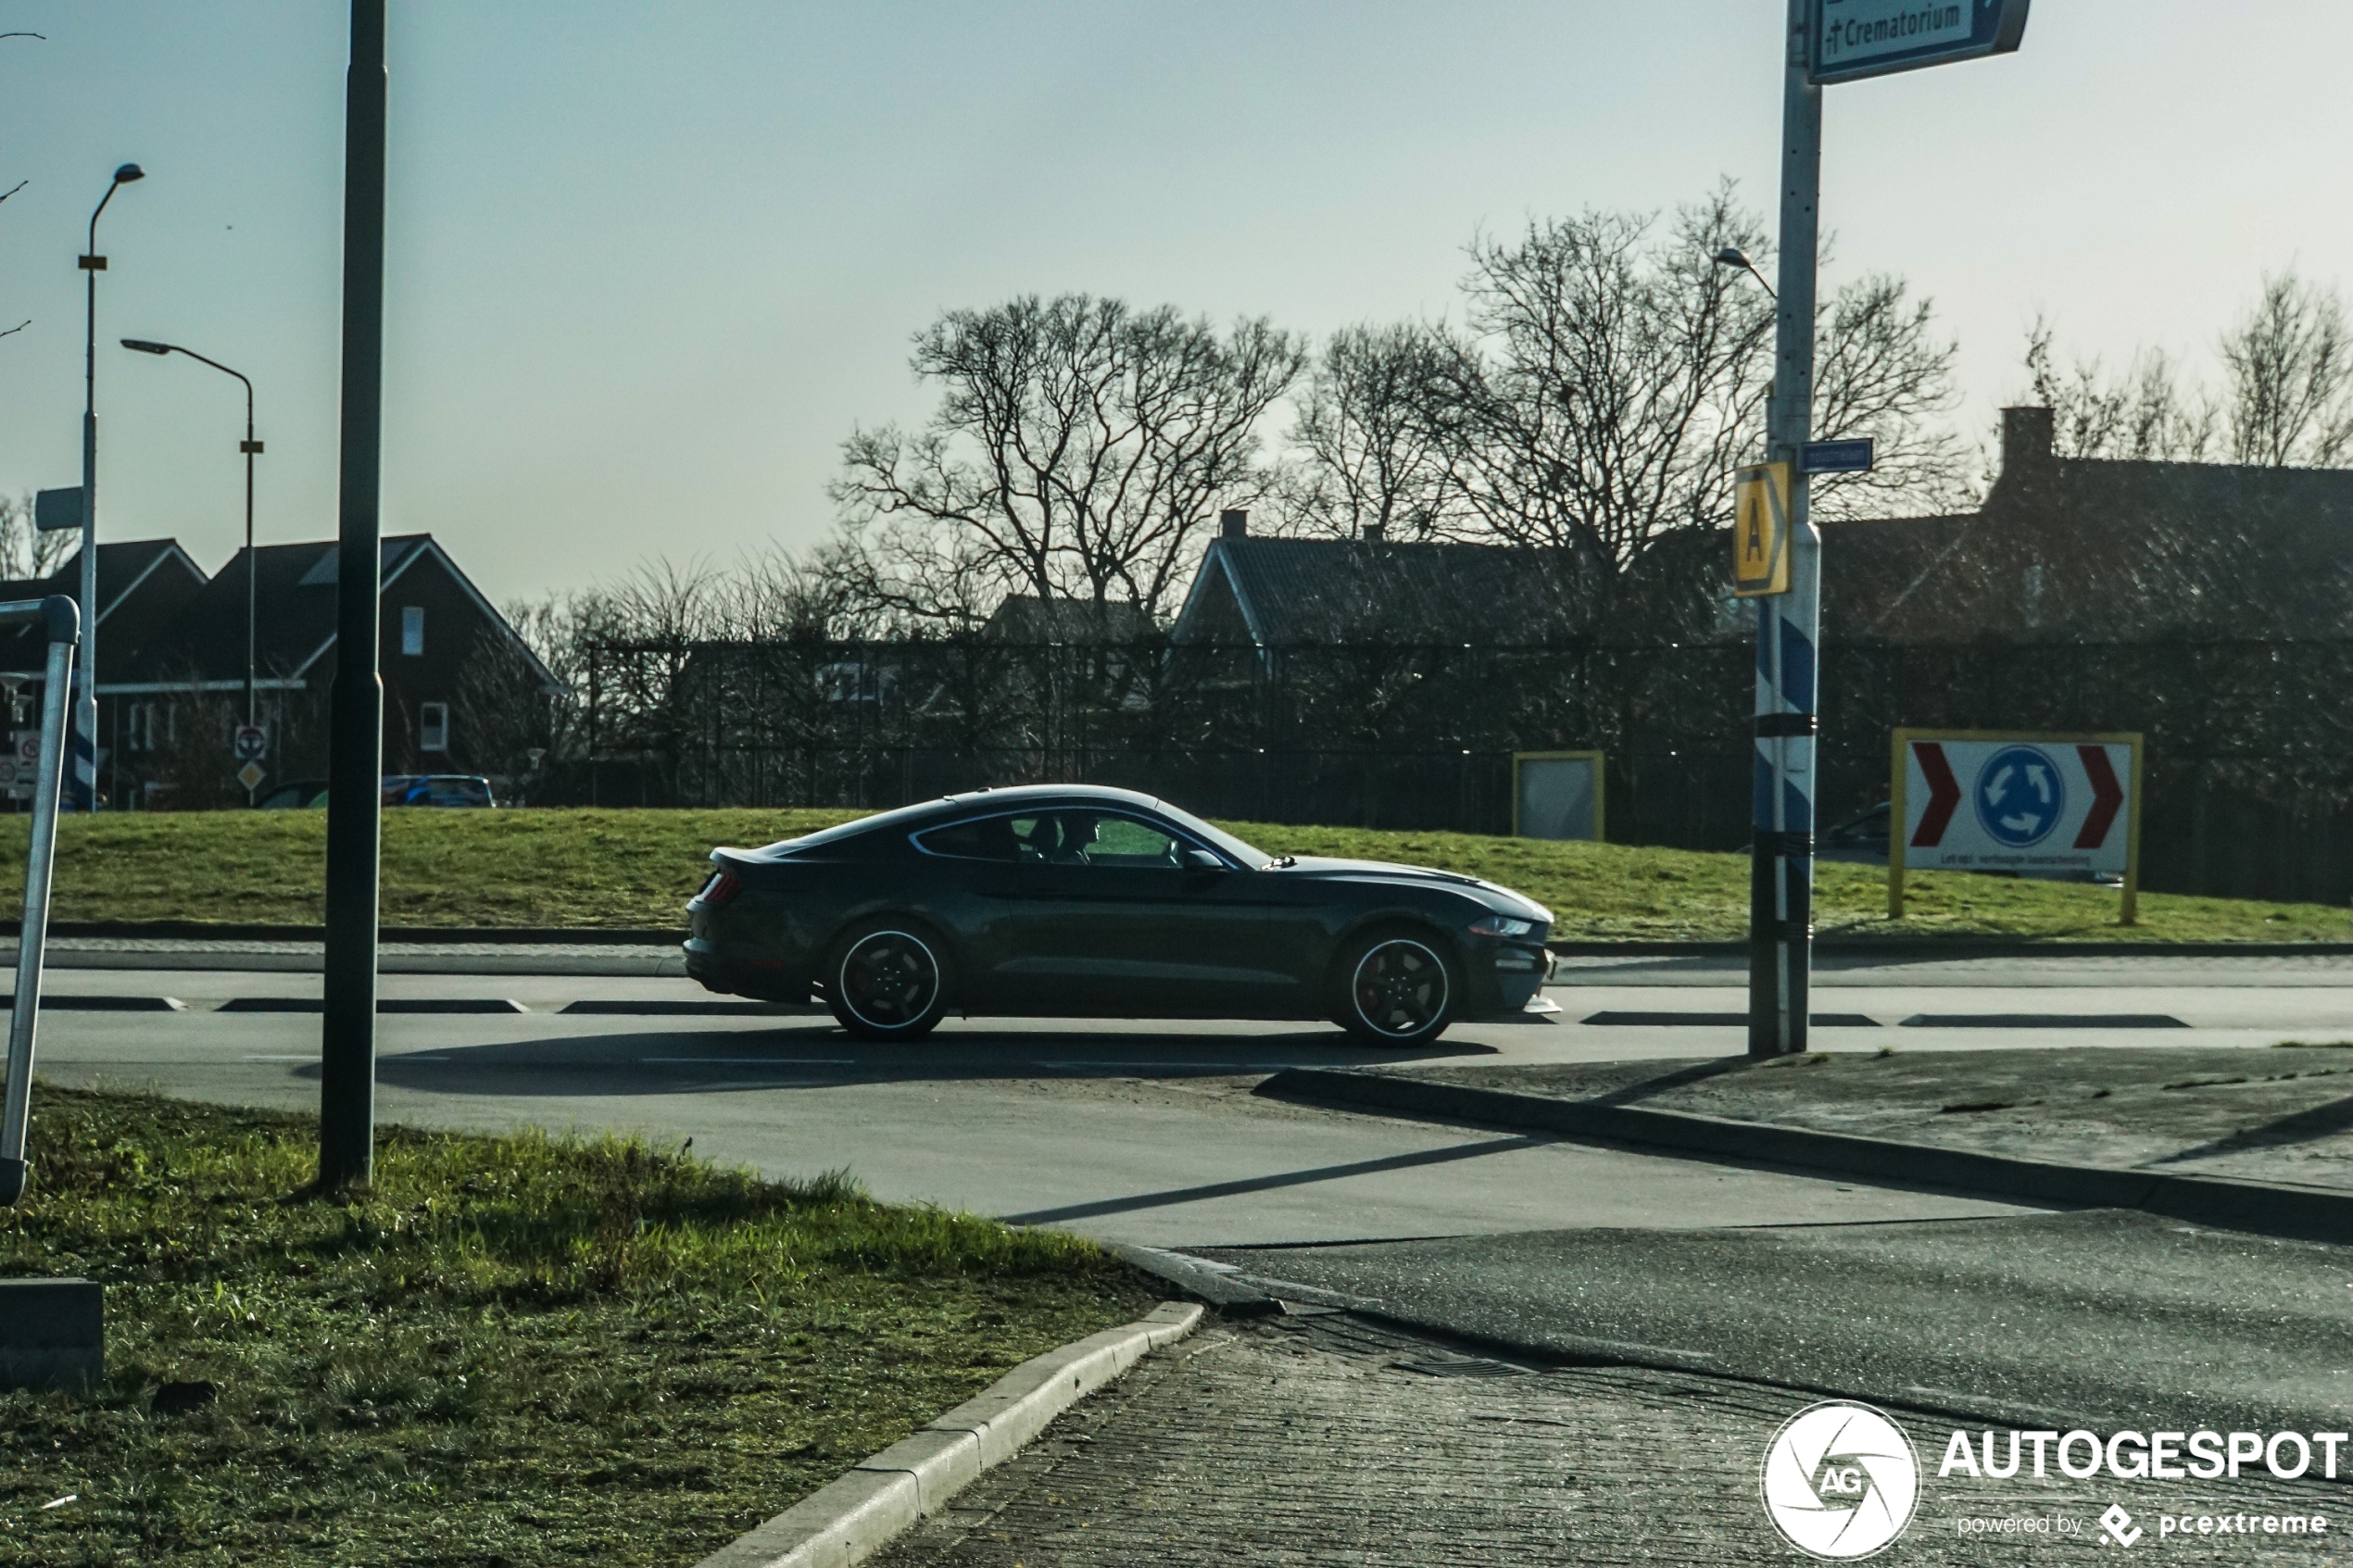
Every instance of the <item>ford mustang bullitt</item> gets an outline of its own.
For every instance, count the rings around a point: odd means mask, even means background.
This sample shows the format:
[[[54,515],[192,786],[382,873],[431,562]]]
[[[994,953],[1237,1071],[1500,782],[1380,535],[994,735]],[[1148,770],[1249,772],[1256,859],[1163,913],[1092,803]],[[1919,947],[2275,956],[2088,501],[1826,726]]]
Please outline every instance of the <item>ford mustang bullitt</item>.
[[[1456,872],[1378,862],[1271,855],[1151,796],[1106,787],[1038,785],[974,791],[874,815],[760,848],[715,848],[710,878],[688,905],[687,972],[710,991],[786,1002],[821,997],[847,1033],[875,1042],[921,1037],[947,1015],[1329,1019],[1365,1041],[1403,1046],[1433,1039],[1455,1021],[1519,1013],[1537,997],[1547,972],[1551,911],[1509,889]]]

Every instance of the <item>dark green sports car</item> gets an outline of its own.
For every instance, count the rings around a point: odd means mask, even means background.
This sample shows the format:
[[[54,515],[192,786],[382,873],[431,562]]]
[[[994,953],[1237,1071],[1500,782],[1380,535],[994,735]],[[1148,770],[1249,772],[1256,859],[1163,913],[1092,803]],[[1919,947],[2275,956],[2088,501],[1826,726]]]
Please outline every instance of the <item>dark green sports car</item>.
[[[711,991],[802,1002],[815,990],[853,1036],[898,1041],[925,1035],[944,1014],[1331,1019],[1363,1038],[1394,1046],[1430,1040],[1455,1020],[1518,1013],[1537,996],[1548,969],[1549,910],[1502,886],[1452,872],[1376,862],[1273,857],[1148,795],[1094,786],[1028,786],[975,792],[882,813],[759,849],[714,849],[714,872],[688,907],[687,972]]]

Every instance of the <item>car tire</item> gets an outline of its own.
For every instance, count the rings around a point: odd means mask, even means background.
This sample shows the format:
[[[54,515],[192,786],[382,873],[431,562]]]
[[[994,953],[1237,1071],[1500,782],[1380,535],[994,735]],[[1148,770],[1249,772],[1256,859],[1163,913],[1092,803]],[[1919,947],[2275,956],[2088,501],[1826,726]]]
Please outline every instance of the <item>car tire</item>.
[[[831,947],[824,973],[825,997],[836,1019],[853,1038],[879,1042],[913,1040],[930,1033],[946,1011],[951,976],[943,941],[927,927],[913,922],[883,918],[862,922],[844,933]]]
[[[1344,947],[1335,969],[1336,1021],[1359,1040],[1385,1046],[1415,1046],[1438,1038],[1457,1016],[1464,990],[1458,964],[1436,934],[1414,928],[1389,928],[1362,935]]]

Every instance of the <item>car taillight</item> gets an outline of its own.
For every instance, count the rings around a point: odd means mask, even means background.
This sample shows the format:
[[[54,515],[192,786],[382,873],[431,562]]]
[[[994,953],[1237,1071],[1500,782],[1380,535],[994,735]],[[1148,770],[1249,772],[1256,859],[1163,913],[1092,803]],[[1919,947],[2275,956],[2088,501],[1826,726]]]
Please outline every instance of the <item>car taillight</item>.
[[[714,873],[698,896],[698,901],[706,909],[722,907],[733,901],[741,890],[740,879],[733,873],[723,871]]]

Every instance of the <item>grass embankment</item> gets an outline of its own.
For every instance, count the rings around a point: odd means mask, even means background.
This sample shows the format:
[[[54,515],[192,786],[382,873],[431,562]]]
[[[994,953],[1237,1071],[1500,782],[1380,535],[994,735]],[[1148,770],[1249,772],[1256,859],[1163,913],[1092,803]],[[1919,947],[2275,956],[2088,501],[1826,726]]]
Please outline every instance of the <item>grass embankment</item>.
[[[347,1203],[296,1197],[314,1167],[315,1126],[308,1119],[133,1096],[43,1088],[35,1103],[33,1189],[21,1210],[0,1213],[0,1274],[85,1274],[107,1285],[108,1379],[98,1395],[0,1393],[0,1564],[391,1563],[688,1563],[977,1390],[1026,1358],[1150,1310],[1137,1276],[1076,1238],[868,1200],[841,1179],[776,1185],[638,1143],[381,1131],[373,1192]]]
[[[675,927],[712,846],[766,843],[857,815],[844,810],[523,810],[484,812],[404,810],[384,815],[382,906],[387,925]],[[323,812],[126,814],[62,822],[54,914],[57,920],[308,924],[320,920],[324,861]],[[1746,933],[1749,866],[1743,855],[1427,833],[1233,822],[1232,829],[1269,852],[1338,856],[1430,865],[1488,877],[1529,894],[1555,911],[1559,938],[1733,939]],[[1907,918],[1887,921],[1882,868],[1829,862],[1818,866],[1817,930],[1832,935],[2229,941],[2353,939],[2353,915],[2339,908],[2143,893],[2137,927],[2116,926],[2117,893],[2098,887],[1952,873],[1915,873],[1907,879]],[[0,818],[0,916],[20,897],[23,818]]]

